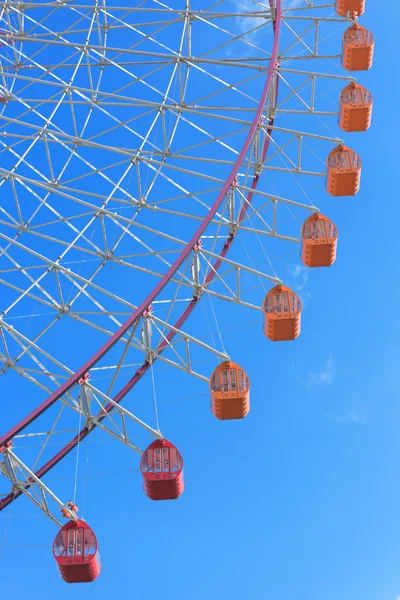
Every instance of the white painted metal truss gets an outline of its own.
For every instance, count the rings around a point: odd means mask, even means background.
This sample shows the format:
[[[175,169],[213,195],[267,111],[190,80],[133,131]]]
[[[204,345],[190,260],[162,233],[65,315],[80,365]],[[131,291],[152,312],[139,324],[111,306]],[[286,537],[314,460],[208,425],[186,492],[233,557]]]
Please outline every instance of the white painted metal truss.
[[[85,343],[92,353],[116,332],[166,274],[209,211],[235,163],[254,118],[269,69],[276,2],[222,0],[207,5],[205,0],[143,0],[135,5],[106,0],[39,2],[7,0],[0,2],[0,196],[0,282],[1,286],[0,355],[2,380],[19,374],[4,386],[3,399],[32,388],[36,405],[71,377],[79,366],[69,336]],[[273,270],[256,269],[246,240],[256,239],[266,257],[271,238],[290,244],[299,242],[299,226],[316,207],[307,186],[325,175],[325,157],[341,141],[332,130],[338,115],[338,91],[353,79],[340,70],[341,34],[350,23],[337,17],[333,3],[309,0],[288,0],[283,3],[279,60],[260,121],[234,181],[200,239],[149,308],[90,369],[90,375],[71,385],[51,409],[11,438],[15,446],[5,445],[0,466],[2,485],[10,479],[12,494],[24,494],[57,523],[66,506],[41,479],[53,437],[60,436],[61,422],[87,428],[97,427],[140,453],[134,437],[139,429],[154,437],[163,437],[158,426],[150,426],[121,404],[116,389],[136,372],[139,379],[157,361],[208,382],[210,371],[203,372],[200,354],[227,360],[227,352],[203,337],[202,326],[180,320],[182,312],[200,302],[203,295],[213,302],[224,300],[261,312],[248,280],[267,287],[282,281]],[[240,254],[220,255],[230,236],[243,240]],[[23,447],[30,439],[43,440],[34,458]],[[287,198],[288,181],[294,183],[295,194]],[[99,375],[108,374],[106,384]]]

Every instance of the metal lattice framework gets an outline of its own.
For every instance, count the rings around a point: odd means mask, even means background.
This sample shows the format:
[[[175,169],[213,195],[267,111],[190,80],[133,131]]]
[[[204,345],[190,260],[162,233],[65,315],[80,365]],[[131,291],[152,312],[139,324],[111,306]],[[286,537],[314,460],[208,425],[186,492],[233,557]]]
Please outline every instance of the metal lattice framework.
[[[271,243],[298,244],[300,222],[317,209],[312,200],[313,191],[322,189],[327,154],[340,140],[331,129],[338,114],[337,90],[354,80],[339,68],[341,32],[349,23],[335,14],[334,3],[270,0],[269,7],[257,1],[222,0],[207,7],[203,1],[163,2],[148,0],[125,6],[107,0],[42,2],[0,1],[1,14],[0,217],[2,306],[0,334],[0,356],[5,396],[33,390],[18,406],[21,420],[0,438],[0,472],[12,483],[11,491],[0,499],[0,511],[23,493],[56,522],[65,505],[42,478],[97,427],[137,452],[142,452],[134,439],[139,429],[154,437],[162,437],[158,424],[151,426],[131,412],[127,395],[157,361],[208,382],[210,373],[197,369],[203,355],[227,360],[226,350],[204,338],[201,325],[189,317],[205,295],[218,308],[221,300],[261,312],[261,295],[253,292],[247,281],[272,285],[281,281],[275,273],[256,268],[251,257],[251,240],[256,239],[265,253]],[[53,437],[75,426],[77,414],[82,427],[55,455],[51,449]],[[42,442],[38,455],[14,447],[33,437]],[[110,376],[106,385],[92,376],[103,371]],[[78,340],[83,352],[73,352],[70,339]],[[286,198],[289,180],[297,192]],[[235,238],[242,238],[241,251],[235,251]],[[90,359],[77,364],[81,355]]]

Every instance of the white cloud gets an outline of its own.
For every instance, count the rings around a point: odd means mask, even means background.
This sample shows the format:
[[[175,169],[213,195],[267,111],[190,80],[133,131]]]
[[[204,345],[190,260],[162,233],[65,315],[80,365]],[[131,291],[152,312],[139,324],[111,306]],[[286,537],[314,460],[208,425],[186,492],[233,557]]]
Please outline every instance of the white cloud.
[[[293,368],[293,373],[297,380],[303,385],[309,388],[318,385],[330,385],[333,381],[335,373],[335,363],[334,359],[331,354],[325,362],[323,366],[319,371],[315,371],[309,372],[305,378],[301,377],[297,374],[294,365]]]
[[[232,0],[232,3],[236,12],[245,13],[251,13],[260,12],[264,10],[268,10],[270,6],[265,5],[260,2],[255,2],[252,0]],[[242,33],[253,30],[258,27],[260,27],[266,23],[265,19],[261,17],[244,17],[237,19],[238,26]],[[259,30],[254,32],[253,31],[251,35],[257,34]],[[248,37],[244,38],[248,40]]]
[[[245,0],[231,0],[237,12],[246,13],[256,13],[270,10],[270,6],[268,0]],[[266,23],[265,17],[247,17],[238,20],[240,28],[242,32],[249,31]],[[282,7],[284,9],[293,8],[302,4],[304,4],[304,0],[282,0]]]
[[[236,12],[245,13],[256,13],[270,10],[270,6],[268,0],[230,0]],[[244,32],[249,31],[266,23],[265,18],[261,17],[246,17],[244,18],[238,18],[238,24],[241,31]],[[304,6],[304,0],[282,0],[282,9],[294,8],[303,4]]]
[[[334,377],[335,363],[334,359],[331,354],[320,371],[314,372],[309,373],[307,381],[307,386],[310,387],[316,384],[331,384]]]
[[[304,0],[283,0],[283,3],[282,1],[283,8],[294,7],[304,4]]]
[[[340,424],[354,424],[365,425],[369,422],[369,418],[367,415],[363,415],[353,410],[350,410],[344,414],[340,415],[336,413],[331,413],[326,416],[336,422]],[[399,596],[397,600],[400,600]]]
[[[292,267],[289,269],[293,276],[297,277],[301,275],[305,270],[307,270],[305,266],[301,265],[294,265],[296,266]]]
[[[253,45],[257,45],[259,37],[267,35],[272,35],[272,30],[271,21],[262,17],[253,16],[255,17],[239,17],[235,19],[238,30],[236,33],[241,34],[243,40],[248,42]],[[270,10],[270,5],[268,0],[231,0],[231,4],[235,12],[240,13],[256,13],[265,12]],[[299,5],[304,4],[304,0],[282,0],[282,8],[285,9],[293,8]],[[255,49],[250,46],[246,47],[243,43],[240,47],[242,53],[249,54]],[[228,55],[233,52],[230,44],[227,48]]]
[[[308,281],[308,273],[309,269],[303,265],[298,264],[293,266],[289,266],[288,269],[291,275],[298,280],[293,284],[293,288],[298,292],[302,291],[305,287]]]
[[[299,292],[298,295],[300,299],[302,304],[302,305],[303,310],[305,306],[312,298],[312,296],[310,292],[304,291],[303,292]]]

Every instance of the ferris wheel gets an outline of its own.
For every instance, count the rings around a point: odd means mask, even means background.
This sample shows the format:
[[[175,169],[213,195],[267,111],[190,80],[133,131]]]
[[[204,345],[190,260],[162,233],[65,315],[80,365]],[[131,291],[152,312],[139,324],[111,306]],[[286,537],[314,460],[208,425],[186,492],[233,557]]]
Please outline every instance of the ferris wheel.
[[[244,419],[250,411],[251,368],[236,363],[234,344],[224,345],[223,326],[243,311],[255,313],[273,362],[274,342],[292,342],[300,335],[302,304],[299,294],[286,285],[270,252],[296,252],[304,268],[327,267],[335,263],[339,231],[329,216],[329,200],[358,193],[363,159],[352,150],[350,133],[367,131],[371,122],[373,97],[354,77],[373,66],[374,37],[358,21],[365,11],[365,0],[268,0],[223,0],[208,4],[203,0],[123,2],[101,0],[3,1],[1,7],[0,153],[1,326],[0,353],[3,396],[13,397],[13,414],[1,414],[0,453],[1,511],[23,496],[59,526],[52,550],[62,578],[69,583],[94,581],[102,570],[95,532],[79,515],[74,491],[66,498],[45,477],[53,469],[62,469],[63,460],[79,454],[80,443],[96,430],[139,454],[144,492],[151,500],[176,500],[184,490],[183,459],[178,444],[159,423],[157,404],[165,381],[184,382],[196,377],[209,390],[212,414],[221,421]],[[138,389],[154,398],[154,406],[141,418],[130,403]],[[154,374],[156,364],[163,364],[165,375]]]

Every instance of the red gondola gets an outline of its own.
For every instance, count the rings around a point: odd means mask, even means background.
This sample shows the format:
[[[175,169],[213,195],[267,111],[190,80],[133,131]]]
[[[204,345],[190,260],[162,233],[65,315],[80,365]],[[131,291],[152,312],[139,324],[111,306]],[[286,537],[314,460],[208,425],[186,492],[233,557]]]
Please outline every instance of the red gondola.
[[[101,572],[101,561],[95,534],[85,521],[79,519],[77,520],[71,520],[65,524],[56,536],[53,546],[53,554],[57,564],[61,577],[68,583],[85,583],[94,581]]]
[[[144,452],[141,459],[140,466],[143,478],[143,485],[146,495],[153,500],[171,500],[176,499],[182,494],[184,489],[183,470],[183,460],[179,451],[172,443],[165,439],[158,439],[153,442]]]

